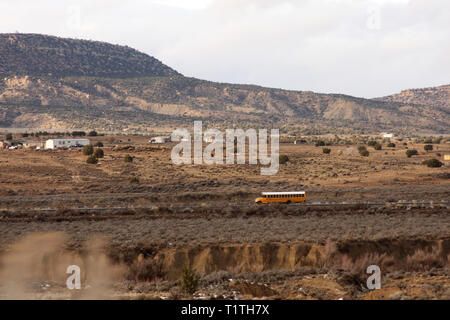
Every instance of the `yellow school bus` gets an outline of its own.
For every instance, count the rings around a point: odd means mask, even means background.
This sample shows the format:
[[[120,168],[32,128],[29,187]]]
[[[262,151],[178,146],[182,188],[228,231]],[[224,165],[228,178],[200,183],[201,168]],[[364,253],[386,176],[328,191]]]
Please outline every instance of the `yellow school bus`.
[[[297,192],[268,192],[262,193],[262,196],[255,199],[255,203],[259,204],[278,203],[298,203],[305,202],[306,200],[306,193],[303,191],[299,191]]]

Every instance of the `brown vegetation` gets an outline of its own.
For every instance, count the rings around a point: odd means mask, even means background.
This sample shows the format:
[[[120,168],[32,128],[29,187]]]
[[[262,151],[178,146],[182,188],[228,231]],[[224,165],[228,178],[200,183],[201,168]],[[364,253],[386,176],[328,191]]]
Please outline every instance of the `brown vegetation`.
[[[97,140],[114,141],[114,145],[105,142],[105,155],[96,166],[88,165],[81,149],[63,150],[0,150],[0,234],[0,259],[10,261],[7,254],[23,238],[35,233],[59,232],[65,235],[54,249],[70,258],[81,254],[91,239],[100,234],[106,237],[101,253],[113,267],[121,270],[120,279],[114,280],[107,294],[127,298],[192,298],[181,289],[182,269],[188,264],[200,277],[194,298],[211,298],[279,298],[308,299],[445,298],[448,285],[449,215],[447,167],[431,168],[421,165],[422,161],[448,152],[449,144],[440,144],[436,150],[410,158],[405,157],[405,147],[400,142],[388,152],[373,150],[368,158],[359,156],[356,144],[338,145],[324,138],[333,156],[326,155],[312,140],[298,145],[282,143],[280,152],[289,158],[276,176],[261,177],[258,165],[211,166],[201,165],[174,166],[170,161],[171,145],[149,146],[147,137],[91,137],[93,145]],[[309,198],[304,205],[278,205],[258,206],[252,203],[261,191],[306,190]],[[76,298],[67,294],[60,278],[31,274],[41,285],[40,289],[31,289],[31,294],[45,297],[43,288],[49,283],[53,297]],[[379,264],[383,272],[382,290],[377,293],[368,291],[365,285],[367,264]],[[408,142],[409,147],[423,150],[423,143]],[[30,288],[21,286],[19,292],[29,294]],[[134,158],[132,163],[123,162],[126,155]]]

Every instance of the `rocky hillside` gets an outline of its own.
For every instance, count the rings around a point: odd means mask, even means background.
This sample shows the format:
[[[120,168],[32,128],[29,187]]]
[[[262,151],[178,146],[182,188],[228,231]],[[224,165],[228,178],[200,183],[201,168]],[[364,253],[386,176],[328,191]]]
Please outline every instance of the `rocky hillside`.
[[[430,106],[448,111],[450,111],[450,85],[446,85],[442,86],[429,88],[416,89],[402,90],[401,93],[385,97],[379,99],[380,101],[391,102],[398,102],[403,103],[425,105]]]
[[[33,34],[0,34],[0,75],[9,75],[50,76],[58,77],[77,76],[122,77],[157,76],[171,76],[179,74],[156,59],[147,55],[125,46],[112,45],[102,42],[69,39]]]
[[[300,128],[303,133],[374,132],[385,130],[408,133],[449,133],[450,111],[432,98],[403,100],[392,97],[371,100],[342,95],[333,95],[265,88],[256,86],[215,83],[181,76],[155,59],[131,49],[102,43],[32,35],[15,35],[0,35],[0,126],[26,127],[56,129],[84,128],[88,129],[144,131],[150,127],[172,127],[182,125],[192,125],[193,119],[201,119],[215,126],[274,126],[287,129]],[[443,104],[448,103],[448,98],[443,97]]]

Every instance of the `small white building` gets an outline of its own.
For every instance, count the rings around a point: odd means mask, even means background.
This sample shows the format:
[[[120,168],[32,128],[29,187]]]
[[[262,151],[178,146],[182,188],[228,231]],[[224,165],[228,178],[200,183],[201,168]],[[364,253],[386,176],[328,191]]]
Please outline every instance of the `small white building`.
[[[25,140],[27,141],[23,141],[22,144],[24,148],[34,148],[34,149],[38,148],[40,149],[44,147],[44,142],[33,140]]]
[[[166,143],[171,141],[171,137],[169,136],[157,136],[159,137],[154,137],[150,139],[149,143],[156,144],[161,144]]]
[[[381,134],[383,138],[393,138],[396,136],[392,133],[383,133]]]
[[[90,140],[88,139],[78,139],[74,138],[72,139],[50,139],[46,141],[45,145],[45,149],[53,149],[69,147],[81,146],[85,146],[90,144]]]

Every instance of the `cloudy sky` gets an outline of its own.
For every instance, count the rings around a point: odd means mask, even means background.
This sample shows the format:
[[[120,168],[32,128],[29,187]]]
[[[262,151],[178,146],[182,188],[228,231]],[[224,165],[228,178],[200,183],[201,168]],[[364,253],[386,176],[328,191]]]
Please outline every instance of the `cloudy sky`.
[[[66,37],[100,40],[130,46],[153,56],[185,75],[213,81],[236,83],[248,83],[280,88],[373,97],[387,95],[404,89],[450,84],[450,1],[446,0],[187,0],[74,0],[70,1],[62,0],[0,0],[0,32],[42,33]]]

